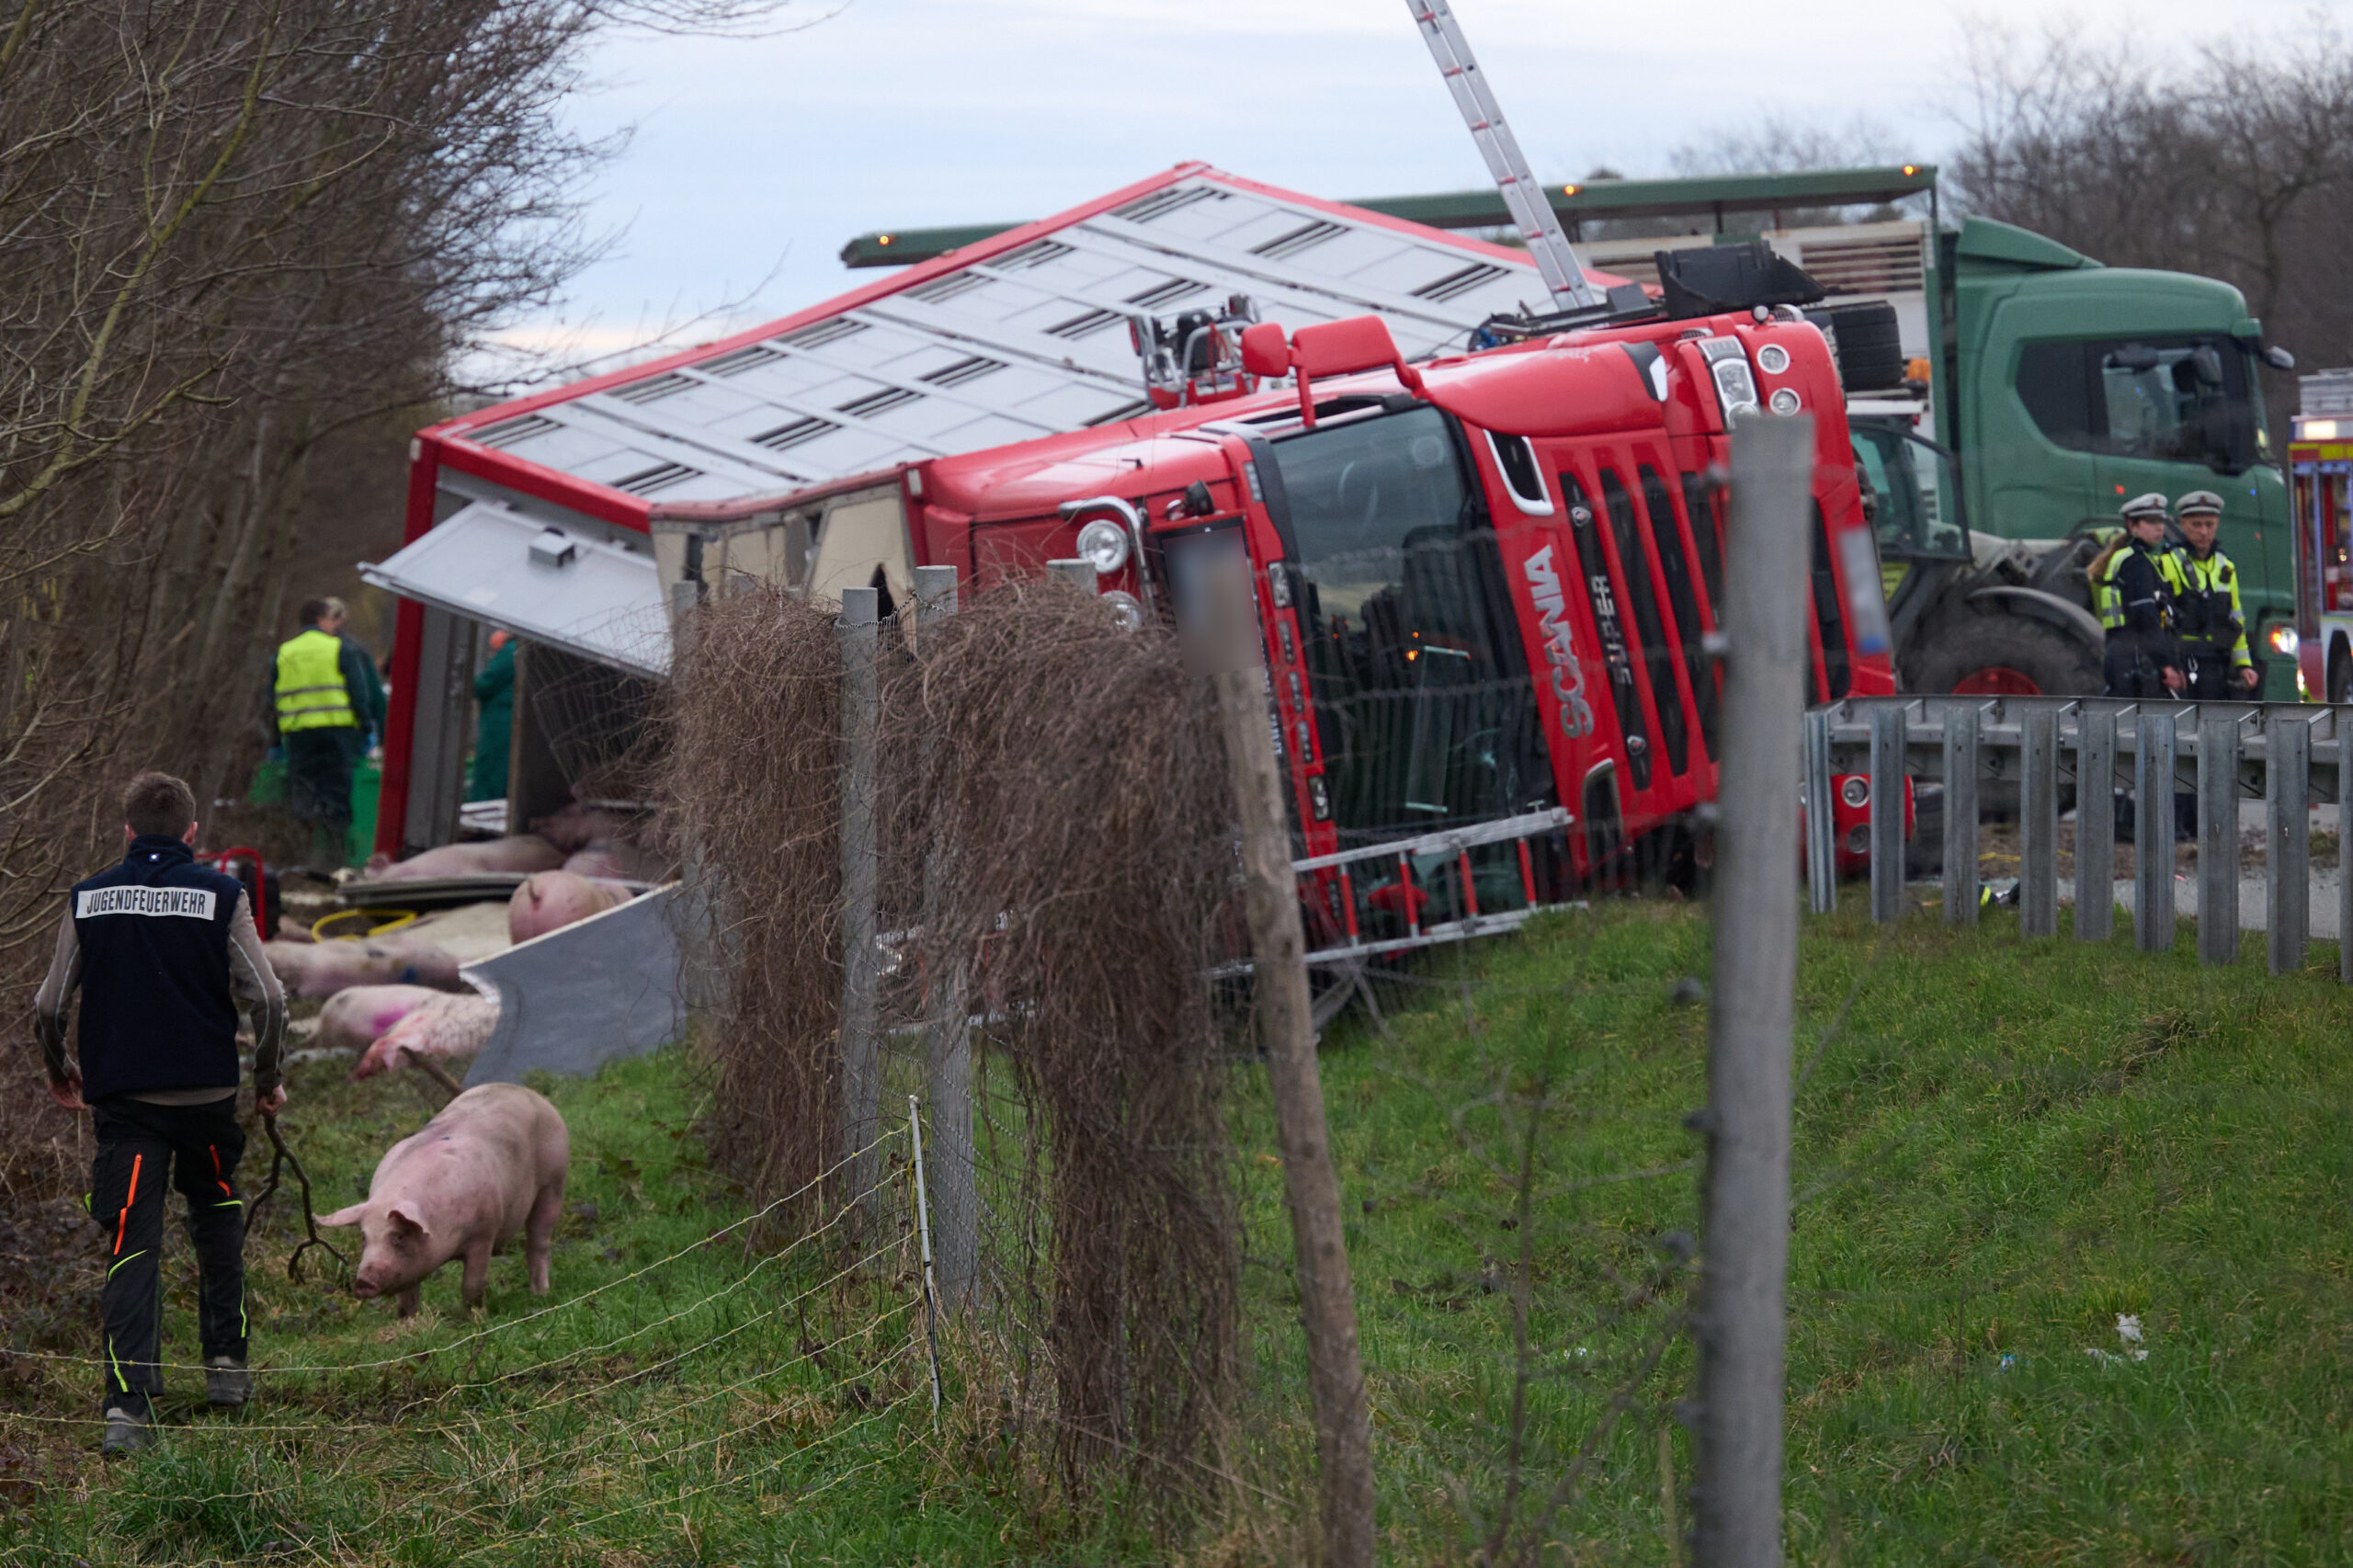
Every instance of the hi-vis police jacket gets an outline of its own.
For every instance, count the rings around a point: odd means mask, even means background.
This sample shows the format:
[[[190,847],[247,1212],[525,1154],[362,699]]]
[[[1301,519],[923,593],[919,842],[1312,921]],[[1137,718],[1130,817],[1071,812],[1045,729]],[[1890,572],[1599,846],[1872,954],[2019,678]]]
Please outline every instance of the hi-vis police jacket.
[[[2126,640],[2162,666],[2176,663],[2173,643],[2174,585],[2177,570],[2166,551],[2129,539],[2109,554],[2094,589],[2102,622],[2111,643]]]
[[[2175,582],[2175,632],[2186,658],[2225,658],[2236,668],[2251,668],[2253,663],[2245,633],[2237,574],[2234,565],[2219,548],[2201,560],[2186,546],[2172,552]]]

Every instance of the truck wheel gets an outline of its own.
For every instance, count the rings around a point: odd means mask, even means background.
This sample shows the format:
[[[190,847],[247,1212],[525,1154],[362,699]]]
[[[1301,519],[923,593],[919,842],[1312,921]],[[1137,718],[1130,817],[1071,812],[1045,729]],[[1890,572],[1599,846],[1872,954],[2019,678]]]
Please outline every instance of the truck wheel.
[[[1916,692],[1988,695],[2098,695],[2104,687],[2098,650],[2086,648],[2054,626],[2018,615],[1981,612],[1931,628],[1920,651],[1907,661],[1907,685]]]
[[[2342,641],[2332,645],[2327,666],[2326,684],[2327,701],[2334,704],[2353,700],[2353,653]]]

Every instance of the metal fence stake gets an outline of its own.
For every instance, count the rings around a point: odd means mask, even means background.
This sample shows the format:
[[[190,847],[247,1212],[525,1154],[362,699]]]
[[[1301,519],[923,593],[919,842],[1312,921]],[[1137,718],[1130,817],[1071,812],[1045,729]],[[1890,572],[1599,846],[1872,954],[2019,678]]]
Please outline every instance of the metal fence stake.
[[[1813,421],[1804,416],[1739,421],[1732,434],[1733,517],[1727,540],[1726,664],[1713,926],[1714,984],[1709,1023],[1709,1102],[1701,1122],[1708,1137],[1701,1291],[1694,1325],[1699,1349],[1694,1560],[1705,1568],[1747,1568],[1780,1562],[1793,991],[1796,972],[1795,870],[1787,835],[1795,801],[1790,754],[1802,733],[1807,506],[1814,466]]]
[[[2200,711],[2198,727],[2197,796],[2199,884],[2199,953],[2201,963],[2219,965],[2236,961],[2238,945],[2238,813],[2237,767],[2239,756],[2237,722],[2230,716]]]
[[[1944,918],[1948,925],[1974,925],[1978,923],[1981,894],[1978,855],[1979,710],[1974,704],[1947,710],[1944,722],[1944,796],[1943,881]]]
[[[2169,951],[2176,938],[2173,838],[2174,822],[2173,791],[2177,733],[2175,714],[2143,712],[2139,720],[2135,763],[2135,946],[2142,952]]]
[[[2077,713],[2074,932],[2079,941],[2108,941],[2114,934],[2114,784],[2116,737],[2115,715],[2110,711],[2083,710]]]
[[[2267,882],[2267,942],[2268,971],[2275,975],[2302,968],[2309,936],[2309,804],[2311,731],[2305,719],[2293,709],[2271,708],[2266,713]]]
[[[1872,921],[1882,924],[1899,920],[1903,915],[1905,863],[1904,839],[1905,756],[1908,726],[1905,708],[1893,703],[1874,708],[1870,715],[1870,899]]]
[[[921,1122],[916,1095],[907,1096],[917,1216],[933,1423],[936,1430],[941,1401],[941,1392],[937,1335],[938,1287],[934,1272],[928,1203],[926,1192]]]
[[[949,1312],[962,1310],[977,1277],[979,1210],[972,1112],[972,1073],[967,964],[958,955],[947,957],[927,1000],[926,1089],[933,1140],[928,1188],[939,1210],[937,1230],[938,1296]],[[931,633],[958,610],[957,570],[951,564],[915,567],[915,607],[919,655],[930,657]],[[938,885],[946,873],[937,845],[930,847],[926,865],[926,925],[936,929]],[[935,738],[927,733],[923,746],[926,775],[934,754]]]
[[[2021,825],[2021,859],[2018,905],[2021,936],[2031,937],[2054,937],[2056,927],[2058,717],[2051,706],[2039,704],[2028,708],[2021,717],[2022,740]]]
[[[1813,914],[1835,914],[1837,901],[1836,837],[1834,787],[1830,758],[1831,711],[1824,710],[1804,714],[1802,730],[1806,875],[1810,908]]]
[[[843,662],[840,819],[842,876],[844,980],[838,1034],[842,1078],[841,1149],[849,1167],[851,1195],[870,1222],[880,1160],[874,1149],[879,1118],[879,998],[881,970],[876,942],[879,860],[877,832],[879,686],[878,595],[871,586],[844,589],[838,628]]]

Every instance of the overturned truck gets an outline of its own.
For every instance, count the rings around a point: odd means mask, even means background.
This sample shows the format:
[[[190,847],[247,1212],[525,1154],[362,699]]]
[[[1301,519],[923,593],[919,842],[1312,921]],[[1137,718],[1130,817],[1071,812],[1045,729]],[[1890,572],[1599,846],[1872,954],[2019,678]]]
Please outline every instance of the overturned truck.
[[[1128,620],[1181,615],[1208,558],[1245,555],[1256,583],[1270,677],[1270,721],[1294,793],[1302,854],[1345,870],[1352,852],[1470,827],[1443,876],[1417,877],[1411,855],[1324,879],[1311,904],[1321,949],[1403,945],[1468,913],[1553,902],[1576,885],[1690,856],[1693,810],[1713,795],[1720,683],[1710,646],[1722,589],[1726,434],[1736,418],[1815,418],[1810,686],[1815,701],[1893,691],[1877,562],[1855,476],[1836,356],[1821,327],[1789,304],[1739,300],[1733,274],[1668,292],[1673,309],[1622,287],[1585,320],[1550,319],[1522,340],[1470,353],[1422,302],[1447,292],[1473,328],[1506,308],[1496,290],[1534,280],[1512,253],[1191,169],[1009,237],[990,256],[951,256],[852,307],[683,366],[641,368],[600,396],[631,411],[663,407],[665,376],[699,392],[737,356],[824,362],[866,329],[926,317],[983,286],[1018,307],[1029,269],[1086,258],[1088,277],[1065,293],[1126,330],[1128,405],[1074,428],[736,494],[660,494],[618,506],[579,478],[510,460],[494,482],[478,467],[452,505],[510,558],[509,578],[426,577],[417,543],[376,574],[420,602],[406,608],[388,793],[387,840],[433,828],[416,693],[451,689],[462,661],[427,619],[495,618],[507,596],[544,605],[579,568],[634,555],[632,597],[596,597],[514,630],[559,652],[656,676],[673,608],[753,581],[818,597],[870,585],[905,606],[917,565],[949,565],[976,589],[1064,562]],[[916,403],[1035,367],[964,337],[955,362],[837,366],[849,403],[798,415],[807,441],[835,437]],[[529,404],[480,415],[441,454],[563,439],[566,427]],[[1258,295],[1156,318],[1150,306],[1211,290],[1202,274],[1256,282]],[[1300,279],[1299,260],[1335,241],[1358,242],[1351,278]],[[1124,258],[1103,244],[1191,212],[1245,233],[1163,228]],[[1420,290],[1366,281],[1381,264],[1434,273]],[[1847,788],[1837,808],[1859,834],[1869,799]],[[569,502],[591,526],[552,518],[549,501]],[[1225,272],[1183,262],[1185,242]],[[1349,288],[1377,308],[1345,312]]]

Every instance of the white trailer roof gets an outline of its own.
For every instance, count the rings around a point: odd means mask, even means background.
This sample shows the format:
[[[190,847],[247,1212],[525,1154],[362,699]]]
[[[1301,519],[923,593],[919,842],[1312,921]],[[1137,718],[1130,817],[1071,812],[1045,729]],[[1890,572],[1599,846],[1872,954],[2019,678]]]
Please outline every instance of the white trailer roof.
[[[1409,358],[1462,347],[1471,330],[1490,314],[1548,300],[1526,256],[1472,239],[1253,183],[1196,164],[1093,204],[977,244],[757,331],[546,398],[467,416],[436,433],[617,492],[669,502],[739,498],[1131,417],[1150,411],[1125,323],[1135,312],[1162,317],[1247,293],[1264,318],[1293,327],[1369,312],[1381,315]]]

